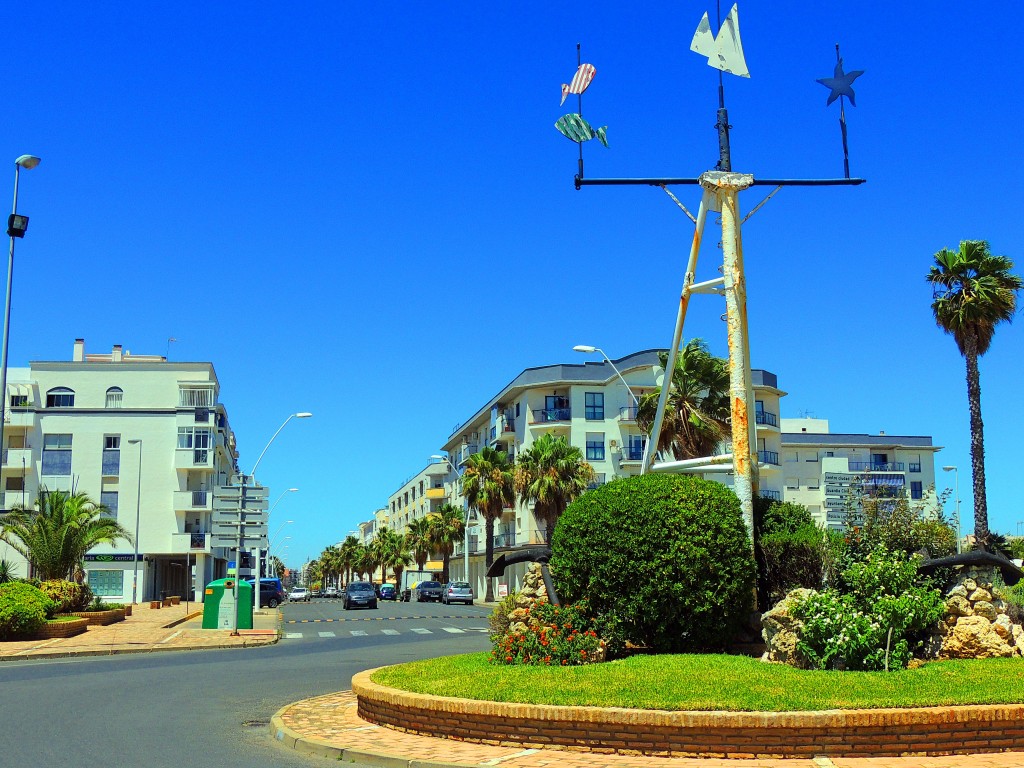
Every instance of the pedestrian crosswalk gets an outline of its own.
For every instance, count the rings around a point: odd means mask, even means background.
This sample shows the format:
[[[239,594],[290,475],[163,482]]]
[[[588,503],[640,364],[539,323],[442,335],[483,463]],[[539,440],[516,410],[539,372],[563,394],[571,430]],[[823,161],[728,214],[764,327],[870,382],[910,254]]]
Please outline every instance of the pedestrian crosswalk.
[[[402,630],[387,628],[376,631],[362,630],[330,631],[315,630],[310,628],[306,631],[288,631],[283,633],[283,639],[288,640],[294,640],[318,638],[359,638],[380,635],[390,637],[399,636],[404,634],[427,635],[434,634],[439,628],[430,629],[425,627],[413,627]],[[440,631],[450,634],[488,633],[489,629],[483,626],[467,627],[457,627],[441,626]]]

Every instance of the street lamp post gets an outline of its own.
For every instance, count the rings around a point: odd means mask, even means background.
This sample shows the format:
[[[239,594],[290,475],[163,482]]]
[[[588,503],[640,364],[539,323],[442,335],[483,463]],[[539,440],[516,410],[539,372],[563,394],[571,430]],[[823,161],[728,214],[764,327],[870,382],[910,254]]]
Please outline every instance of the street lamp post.
[[[290,415],[281,425],[270,439],[262,451],[248,476],[243,473],[240,477],[240,489],[238,511],[238,538],[236,548],[236,572],[234,582],[234,599],[235,607],[232,612],[231,627],[231,634],[238,636],[238,605],[240,592],[239,581],[241,562],[241,556],[244,539],[245,493],[247,478],[255,478],[255,472],[270,446],[288,423],[294,418],[308,418],[313,415],[308,412],[299,412]],[[259,585],[257,573],[257,591]]]
[[[9,218],[7,232],[10,238],[5,305],[5,311],[2,336],[2,349],[0,349],[0,397],[4,401],[0,405],[0,447],[4,447],[4,425],[9,401],[7,393],[7,364],[11,303],[15,243],[15,239],[23,237],[27,228],[28,217],[17,215],[18,190],[21,167],[29,170],[36,167],[41,159],[31,155],[22,155],[15,160],[15,179],[12,212]]]
[[[958,479],[958,469],[956,466],[948,465],[942,467],[943,471],[949,472],[950,471],[954,472],[955,484],[955,507],[956,529],[956,550],[958,554],[961,552],[961,530],[960,503]]]
[[[464,568],[466,581],[470,582],[469,567],[469,530],[470,526],[469,513],[467,509],[465,513],[464,530]],[[440,455],[431,455],[430,458],[437,461],[444,461],[445,463],[456,476],[457,479],[461,477],[458,470],[448,457]],[[453,491],[452,495],[454,499],[454,491],[455,483],[453,483]]]
[[[261,578],[261,547],[257,546],[255,577],[255,582],[256,599],[255,607],[257,611],[261,608],[261,587],[262,583]],[[268,526],[270,517],[276,507],[287,494],[293,492],[297,492],[299,488],[289,488],[284,491],[270,508],[268,512]],[[269,562],[269,539],[268,537],[267,556]]]
[[[143,439],[128,439],[128,444],[138,444],[139,450],[137,488],[136,509],[136,518],[134,544],[133,571],[132,596],[132,605],[137,604],[138,557],[139,553],[140,510],[141,494],[142,456]]]
[[[580,353],[591,354],[595,352],[599,352],[625,386],[636,410],[639,411],[639,400],[634,393],[620,372],[605,352],[600,348],[590,345],[575,345],[572,350]],[[647,469],[651,438],[650,435],[646,441],[645,441],[640,473],[644,474]]]

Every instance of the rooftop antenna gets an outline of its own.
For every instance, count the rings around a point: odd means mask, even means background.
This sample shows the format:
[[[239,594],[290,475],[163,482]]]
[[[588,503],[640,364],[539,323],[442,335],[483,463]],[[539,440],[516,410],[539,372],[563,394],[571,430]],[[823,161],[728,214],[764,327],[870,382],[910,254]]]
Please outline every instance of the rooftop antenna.
[[[167,343],[165,355],[165,360],[169,359],[169,351],[171,343],[176,343],[178,340],[174,337],[170,337],[167,339]]]
[[[690,248],[666,370],[665,382],[670,382],[678,355],[689,300],[692,294],[713,294],[725,298],[729,359],[732,445],[731,454],[653,464],[663,426],[670,386],[662,386],[652,431],[645,445],[641,471],[669,471],[699,474],[721,468],[723,463],[731,463],[744,519],[753,540],[753,501],[759,494],[759,461],[750,359],[746,291],[741,232],[741,226],[784,186],[825,186],[858,185],[866,181],[861,178],[846,178],[797,179],[785,178],[759,178],[732,170],[728,115],[725,104],[723,73],[750,78],[740,38],[738,7],[735,3],[723,21],[718,6],[718,35],[713,34],[707,12],[703,16],[692,39],[690,49],[706,57],[710,66],[719,70],[717,122],[719,157],[716,167],[694,178],[584,178],[582,168],[574,180],[577,191],[585,186],[634,185],[660,187],[694,223],[695,229]],[[720,213],[722,258],[721,277],[695,282],[697,262],[708,212]],[[678,185],[699,185],[703,194],[695,217],[667,187]],[[738,193],[756,185],[775,188],[741,219]],[[840,58],[835,77],[825,82],[840,97],[853,96],[849,86],[860,72],[843,74]],[[585,123],[588,139],[597,136],[607,145],[606,140]],[[555,124],[563,134],[580,142],[562,127]],[[841,112],[841,123],[845,145],[845,119]]]

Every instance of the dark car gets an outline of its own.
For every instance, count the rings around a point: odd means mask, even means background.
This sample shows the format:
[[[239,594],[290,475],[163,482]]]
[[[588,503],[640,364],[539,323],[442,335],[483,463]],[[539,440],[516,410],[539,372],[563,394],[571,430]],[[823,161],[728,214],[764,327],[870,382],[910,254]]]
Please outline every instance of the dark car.
[[[379,599],[383,600],[398,601],[398,595],[397,590],[393,584],[382,584],[379,589],[378,595]]]
[[[279,578],[264,578],[260,580],[260,606],[266,607],[275,608],[287,599],[287,595]],[[254,584],[253,580],[247,580],[250,585]]]
[[[442,598],[442,586],[440,582],[434,581],[422,581],[414,588],[414,600],[417,602],[427,602],[429,601],[440,602]]]
[[[343,607],[346,611],[353,607],[361,606],[375,609],[378,607],[377,598],[373,584],[366,582],[353,582],[348,585],[343,596]]]

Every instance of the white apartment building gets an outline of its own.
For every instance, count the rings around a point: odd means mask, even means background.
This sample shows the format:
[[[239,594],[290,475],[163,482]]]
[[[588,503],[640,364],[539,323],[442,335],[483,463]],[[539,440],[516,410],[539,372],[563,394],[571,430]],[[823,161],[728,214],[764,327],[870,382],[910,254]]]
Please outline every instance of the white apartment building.
[[[32,362],[28,368],[9,369],[3,437],[2,506],[5,510],[20,503],[31,508],[39,488],[82,492],[104,505],[133,536],[138,529],[137,546],[125,542],[96,548],[85,557],[88,580],[93,592],[113,602],[131,602],[134,576],[139,575],[136,591],[139,602],[175,594],[201,600],[206,582],[224,576],[232,550],[211,546],[211,518],[214,488],[230,483],[237,470],[237,451],[225,408],[219,399],[219,384],[212,364],[205,362],[169,362],[162,356],[133,355],[117,344],[109,354],[86,354],[83,339],[75,340],[72,361]],[[28,574],[25,562],[6,545],[0,542],[0,557],[14,561],[20,577]]]
[[[811,418],[782,419],[784,499],[807,506],[818,524],[842,531],[846,507],[851,491],[855,494],[884,490],[889,493],[907,493],[911,502],[936,507],[934,456],[942,447],[932,445],[931,436],[907,436],[830,433],[828,420]]]

